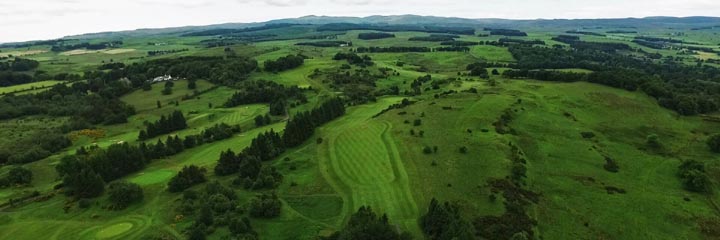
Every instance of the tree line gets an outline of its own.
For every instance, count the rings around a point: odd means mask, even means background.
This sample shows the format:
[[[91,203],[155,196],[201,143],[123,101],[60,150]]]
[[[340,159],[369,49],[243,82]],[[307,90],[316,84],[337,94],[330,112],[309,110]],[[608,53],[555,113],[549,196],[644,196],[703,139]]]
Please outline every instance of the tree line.
[[[455,35],[436,34],[432,34],[429,36],[418,36],[409,38],[409,41],[424,41],[435,42],[454,41],[456,37],[457,39],[461,36]]]
[[[510,29],[492,28],[484,28],[484,31],[489,31],[489,34],[492,35],[511,36],[518,36],[522,37],[527,36],[527,33],[523,32],[519,30]]]
[[[23,72],[34,70],[39,66],[39,62],[30,59],[18,58],[17,57],[12,60],[0,62],[0,87],[10,86],[15,85],[28,83],[36,81],[35,77]]]
[[[63,157],[56,167],[58,174],[63,180],[62,186],[68,195],[80,198],[89,198],[96,197],[103,193],[107,183],[143,169],[151,160],[166,157],[203,144],[228,138],[240,131],[239,127],[219,124],[204,130],[199,134],[186,136],[183,140],[178,136],[168,136],[164,142],[159,139],[155,144],[142,142],[136,146],[125,143],[114,144],[105,149],[94,146],[88,148],[82,147],[78,149],[76,154]]]
[[[307,102],[307,100],[301,89],[296,86],[286,87],[283,85],[269,81],[247,81],[240,84],[240,88],[222,105],[225,107],[233,107],[246,104],[265,103],[274,103],[279,101],[286,102],[292,99],[298,100],[301,102]]]
[[[271,178],[271,184],[281,178],[276,172],[271,169],[265,170],[263,176],[259,178],[263,172],[262,161],[269,161],[283,153],[286,148],[296,147],[306,140],[311,137],[317,127],[327,122],[344,114],[345,110],[342,100],[335,98],[324,103],[319,107],[314,109],[309,112],[301,112],[289,120],[282,135],[272,130],[260,134],[252,140],[250,145],[237,154],[230,150],[222,153],[214,170],[216,175],[224,176],[239,173],[239,179],[244,182],[246,178],[254,185],[260,178],[262,185],[265,178]]]
[[[339,52],[333,56],[333,60],[339,61],[340,60],[346,60],[349,64],[356,65],[361,67],[365,67],[374,65],[374,62],[372,62],[372,58],[367,55],[360,56],[354,53],[349,53]]]
[[[97,50],[106,49],[104,48],[118,47],[124,43],[121,41],[112,41],[108,42],[92,43],[87,42],[75,44],[65,44],[61,42],[51,47],[51,51],[56,52],[68,51],[73,50],[80,49]]]
[[[383,47],[359,47],[351,51],[358,53],[391,53],[412,52],[428,52],[439,51],[437,52],[444,51],[446,52],[451,51],[463,52],[471,50],[467,47],[463,46],[456,46],[452,45],[454,46],[431,48],[429,47],[403,47],[399,46]]]
[[[331,23],[316,27],[317,31],[338,31],[361,30],[368,30],[390,32],[402,32],[411,31],[416,32],[441,33],[471,35],[475,35],[475,29],[468,27],[433,26],[431,25],[381,25],[365,24],[343,23]]]
[[[164,115],[158,120],[154,122],[150,122],[146,123],[146,129],[140,131],[138,138],[139,140],[144,141],[144,140],[175,131],[185,129],[187,126],[186,120],[184,116],[181,111],[175,110],[174,112],[168,115]]]
[[[165,50],[157,50],[147,51],[148,56],[157,56],[176,53],[188,51],[190,50],[186,48],[183,49],[179,49]]]
[[[520,69],[516,71],[506,71],[506,76],[516,78],[535,77],[552,81],[562,80],[567,81],[588,81],[629,90],[640,90],[657,99],[660,105],[684,115],[690,115],[713,112],[720,109],[720,85],[716,84],[720,81],[720,69],[708,65],[692,66],[670,60],[658,62],[645,58],[640,58],[594,49],[566,49],[514,46],[508,48],[518,63],[512,67]],[[533,69],[562,69],[565,68],[581,68],[591,70],[596,72],[580,74],[543,71],[533,71]]]
[[[364,40],[372,40],[376,39],[393,38],[395,37],[395,35],[390,33],[377,32],[374,32],[370,33],[360,33],[358,34],[358,38]]]
[[[281,57],[275,60],[268,60],[264,62],[264,70],[271,72],[278,72],[295,68],[299,67],[303,64],[306,57],[301,55],[286,55],[288,56]]]
[[[352,42],[342,41],[317,41],[315,42],[303,42],[297,43],[294,45],[303,46],[326,47],[335,47],[348,46],[348,47],[352,46]]]

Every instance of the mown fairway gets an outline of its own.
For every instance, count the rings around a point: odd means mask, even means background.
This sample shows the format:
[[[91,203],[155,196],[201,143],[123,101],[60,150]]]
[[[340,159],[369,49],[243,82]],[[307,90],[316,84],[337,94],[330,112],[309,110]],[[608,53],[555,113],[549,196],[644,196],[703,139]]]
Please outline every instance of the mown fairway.
[[[415,234],[419,234],[415,220],[419,215],[419,211],[411,193],[407,174],[397,150],[396,143],[389,134],[390,126],[388,122],[371,119],[372,115],[391,103],[395,103],[400,99],[384,99],[375,105],[356,109],[344,119],[333,123],[323,128],[322,133],[327,132],[327,145],[319,149],[321,169],[327,169],[326,178],[335,188],[344,195],[346,213],[354,211],[361,206],[370,206],[385,213],[404,229],[411,231]]]

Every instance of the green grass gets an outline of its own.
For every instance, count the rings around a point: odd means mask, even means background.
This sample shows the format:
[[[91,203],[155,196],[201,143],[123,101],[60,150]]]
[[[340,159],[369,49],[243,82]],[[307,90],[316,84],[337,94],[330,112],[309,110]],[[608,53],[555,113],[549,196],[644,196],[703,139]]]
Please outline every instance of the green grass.
[[[17,92],[19,92],[39,89],[51,87],[57,84],[60,84],[64,82],[62,81],[48,80],[47,81],[43,81],[23,84],[10,86],[6,87],[0,87],[0,95],[8,93]]]
[[[694,159],[706,162],[711,173],[717,173],[720,157],[707,151],[704,140],[720,126],[701,117],[682,117],[658,106],[655,100],[643,94],[586,83],[557,83],[528,80],[509,80],[493,75],[497,87],[475,77],[457,81],[411,98],[415,104],[372,117],[388,106],[400,101],[403,97],[382,97],[375,102],[349,107],[346,115],[319,128],[313,137],[302,146],[288,150],[275,160],[263,163],[277,168],[285,177],[276,191],[284,205],[281,216],[271,219],[252,219],[252,223],[262,239],[309,239],[338,230],[360,206],[367,205],[388,216],[391,223],[421,240],[422,235],[417,222],[432,198],[459,203],[463,216],[501,215],[505,210],[501,198],[493,202],[487,180],[508,176],[511,166],[509,141],[515,143],[526,153],[528,160],[527,189],[541,193],[541,200],[527,211],[539,222],[535,232],[544,239],[588,238],[619,239],[702,239],[698,221],[719,215],[711,203],[720,201],[718,195],[707,196],[684,191],[675,173],[681,160]],[[177,81],[171,95],[161,95],[163,83],[154,85],[151,91],[137,90],[120,98],[138,110],[128,123],[101,127],[107,134],[97,139],[82,137],[64,152],[25,166],[31,169],[35,177],[31,186],[0,189],[0,202],[26,195],[35,190],[48,194],[60,181],[53,168],[64,154],[71,154],[79,147],[97,143],[101,148],[120,141],[135,143],[144,121],[153,121],[177,109],[185,113],[190,127],[170,134],[186,136],[218,123],[239,124],[242,131],[228,139],[188,149],[177,155],[152,161],[146,168],[122,179],[142,185],[145,195],[143,202],[121,211],[108,211],[106,196],[96,198],[89,209],[78,209],[75,203],[67,214],[62,209],[69,198],[59,194],[45,202],[36,202],[17,208],[3,209],[0,215],[0,239],[138,239],[161,234],[173,238],[183,238],[182,231],[192,223],[192,215],[176,223],[174,209],[180,195],[166,192],[167,183],[183,166],[193,164],[206,168],[210,179],[229,184],[235,176],[219,177],[211,173],[221,152],[226,150],[241,151],[260,133],[272,129],[279,131],[284,128],[284,117],[276,117],[277,123],[255,128],[253,118],[268,112],[267,103],[225,108],[220,107],[235,90],[221,87],[182,102],[182,97],[194,91],[187,89],[187,81]],[[370,54],[378,67],[388,67],[401,74],[377,80],[377,90],[399,85],[402,93],[418,77],[430,74],[436,79],[454,78],[470,63],[477,61],[511,63],[515,60],[505,47],[483,45],[472,47],[470,53],[386,53]],[[313,87],[307,93],[310,103],[291,109],[291,113],[309,109],[336,93],[327,84],[309,77],[315,69],[333,69],[345,62],[330,60],[333,54],[349,48],[321,48],[292,45],[305,40],[297,39],[228,46],[238,54],[255,58],[260,62],[299,52],[309,57],[301,67],[279,73],[253,72],[249,80],[269,80],[290,86]],[[68,56],[47,52],[26,56],[41,61],[41,69],[52,73],[90,70],[111,59],[128,63],[153,59],[145,56],[148,50],[187,48],[191,51],[152,58],[198,55],[223,55],[225,47],[203,48],[198,42],[206,37],[181,38],[167,37],[126,38],[124,47],[137,50],[120,54],[92,53]],[[1,143],[12,143],[20,136],[62,124],[66,118],[37,117],[0,121]],[[352,41],[355,46],[420,46],[437,47],[439,43],[406,41],[410,37],[428,35],[424,33],[398,32],[395,39],[357,40],[357,33],[366,31],[350,31],[338,39]],[[493,124],[507,108],[513,111],[514,118],[510,125],[517,134],[497,134]],[[540,39],[554,45],[550,38],[567,30],[530,30],[528,39]],[[658,134],[665,148],[662,153],[646,150],[645,141],[648,134]],[[629,42],[633,36],[613,35],[608,37],[581,37],[589,41]],[[618,174],[603,170],[604,156],[611,156],[621,166]],[[717,43],[710,33],[692,32],[687,38],[704,43]],[[237,205],[244,205],[256,192],[236,188],[239,198]],[[218,227],[209,239],[222,239],[229,233],[226,227]],[[461,91],[473,87],[478,93],[457,93],[433,97],[447,90]],[[464,41],[497,40],[498,36],[487,37],[463,36]],[[624,188],[627,194],[607,194],[607,186]],[[314,34],[302,26],[292,28],[293,34]],[[591,130],[597,137],[584,140],[579,134]],[[423,154],[425,146],[438,146],[437,153]],[[198,91],[215,86],[199,79]],[[661,50],[660,54],[674,56],[676,50]],[[653,35],[666,36],[670,30],[657,30]],[[560,71],[589,72],[583,69],[558,69]],[[147,42],[163,42],[164,46],[149,46]],[[8,173],[9,167],[1,167],[0,176]],[[411,124],[416,118],[423,122],[418,127]],[[459,147],[468,147],[466,155],[459,152]],[[266,32],[284,34],[281,29]],[[402,68],[395,64],[399,61],[406,63]],[[423,66],[428,72],[417,71]]]

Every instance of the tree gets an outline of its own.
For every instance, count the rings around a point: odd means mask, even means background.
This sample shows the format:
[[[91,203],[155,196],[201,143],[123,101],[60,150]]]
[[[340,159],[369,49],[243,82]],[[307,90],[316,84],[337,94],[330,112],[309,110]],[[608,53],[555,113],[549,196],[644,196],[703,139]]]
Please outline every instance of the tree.
[[[161,93],[164,95],[171,95],[172,93],[173,92],[171,87],[165,87],[162,91]]]
[[[270,114],[273,115],[281,115],[285,114],[285,108],[286,110],[285,101],[281,99],[278,99],[270,104]]]
[[[720,153],[720,134],[713,134],[715,135],[710,136],[707,141],[707,144],[711,150],[712,151],[716,153]]]
[[[253,198],[250,202],[249,212],[251,217],[266,218],[271,218],[279,216],[281,211],[282,204],[275,193],[264,193]]]
[[[64,185],[68,190],[68,192],[77,197],[82,198],[91,198],[99,196],[103,193],[105,184],[101,176],[94,171],[88,166],[83,166],[81,170],[76,174],[66,175],[63,180]]]
[[[213,212],[209,205],[207,204],[202,204],[199,214],[196,220],[196,224],[201,224],[205,226],[209,226],[213,225],[214,221]]]
[[[188,83],[188,89],[191,89],[192,90],[197,88],[196,83],[196,81],[194,80],[189,80]]]
[[[206,169],[198,167],[194,165],[189,165],[191,166],[186,166],[175,176],[169,181],[168,186],[168,190],[171,192],[179,192],[184,190],[196,184],[201,183],[206,181],[205,173]]]
[[[125,181],[117,181],[119,182],[114,182],[108,185],[108,199],[111,203],[111,208],[117,210],[124,209],[130,205],[137,202],[142,201],[144,196],[142,188],[138,184],[132,183]]]
[[[427,213],[420,217],[420,224],[421,228],[428,238],[434,240],[449,240],[453,239],[462,240],[470,240],[475,239],[475,230],[471,224],[461,216],[459,207],[457,205],[446,202],[442,204],[440,202],[433,198],[430,203]]]
[[[31,183],[33,176],[33,175],[32,171],[26,168],[22,167],[13,167],[9,172],[7,177],[6,178],[8,183],[11,184],[22,185]]]
[[[396,230],[397,228],[390,224],[389,220],[385,214],[379,216],[369,207],[363,206],[358,209],[358,211],[349,217],[350,219],[345,227],[339,231],[334,233],[326,239],[341,240],[372,240],[376,239],[391,240],[408,240],[413,238],[406,232],[401,233]]]
[[[232,234],[242,239],[253,239],[257,238],[257,232],[251,227],[250,220],[246,217],[238,218],[240,217],[233,217],[228,224],[228,228]]]
[[[188,239],[191,240],[205,240],[206,238],[205,227],[203,226],[193,226],[189,227],[191,228],[189,232],[188,233]]]
[[[142,87],[143,91],[148,91],[152,90],[152,83],[147,81],[144,81]]]
[[[646,141],[647,145],[652,148],[657,149],[658,149],[662,148],[662,144],[660,142],[658,135],[654,134],[651,134],[647,136]]]
[[[228,150],[221,153],[218,163],[214,169],[216,175],[223,176],[238,172],[240,168],[241,161],[232,150],[228,149]]]
[[[158,108],[162,108],[162,104],[158,99],[156,103],[157,107]]]
[[[256,126],[261,127],[259,126],[264,126],[266,124],[264,116],[260,115],[259,115],[254,118],[255,124]]]
[[[423,149],[423,153],[425,154],[429,154],[433,153],[433,151],[431,147],[427,146],[426,145]]]
[[[678,174],[681,179],[683,183],[684,188],[690,191],[704,193],[709,193],[711,190],[711,183],[709,178],[706,172],[704,163],[697,161],[693,160],[689,160],[683,162],[679,167]]]

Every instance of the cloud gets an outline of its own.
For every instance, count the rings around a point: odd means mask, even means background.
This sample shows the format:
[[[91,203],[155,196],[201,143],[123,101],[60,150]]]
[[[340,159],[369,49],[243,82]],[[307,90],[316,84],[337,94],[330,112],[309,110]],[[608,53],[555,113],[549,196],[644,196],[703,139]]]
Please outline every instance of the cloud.
[[[374,3],[377,1],[371,0],[329,0],[332,2],[336,4],[347,5],[369,5]]]
[[[264,2],[269,5],[274,6],[283,7],[302,6],[307,4],[308,2],[308,0],[265,0]]]

